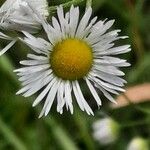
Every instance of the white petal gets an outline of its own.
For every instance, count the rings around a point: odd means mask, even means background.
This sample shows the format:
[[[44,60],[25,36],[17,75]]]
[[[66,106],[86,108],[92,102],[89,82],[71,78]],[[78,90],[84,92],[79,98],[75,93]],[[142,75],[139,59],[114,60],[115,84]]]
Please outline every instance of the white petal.
[[[130,64],[126,62],[126,60],[114,57],[106,56],[95,55],[94,58],[97,59],[98,59],[98,64],[101,65],[110,65],[120,67],[130,66]]]
[[[70,33],[71,37],[74,37],[76,32],[77,27],[79,19],[79,7],[74,8],[72,4],[70,11],[70,21],[69,26],[70,24]]]
[[[75,87],[77,90],[78,97],[76,97],[80,99],[77,101],[82,101],[82,102],[84,109],[87,113],[87,114],[91,115],[90,114],[94,115],[93,111],[92,110],[84,98],[81,90],[79,85],[78,81],[74,81],[75,85]]]
[[[88,36],[87,40],[91,42],[91,44],[95,43],[95,39],[103,34],[113,25],[115,20],[111,20],[109,21],[104,24],[104,21],[100,21],[98,22],[94,25],[90,35]]]
[[[16,39],[12,41],[6,46],[6,47],[1,50],[0,51],[0,57],[2,55],[7,51],[15,44],[17,40]]]
[[[103,92],[104,96],[110,100],[112,102],[116,104],[117,104],[116,100],[105,90],[101,87],[99,85],[99,89]]]
[[[44,70],[43,71],[49,68],[50,67],[49,64],[45,64],[43,65],[34,66],[26,67],[14,70],[14,72],[15,72],[20,72],[20,74],[26,75],[29,74],[30,74],[40,71]],[[18,74],[19,74],[19,73],[18,73]]]
[[[107,51],[99,52],[100,55],[113,55],[122,54],[130,51],[132,49],[128,48],[131,46],[129,45],[122,45],[124,46],[120,46],[109,49]]]
[[[125,74],[117,68],[113,66],[106,66],[98,65],[98,62],[96,65],[95,64],[93,68],[96,70],[102,71],[102,72],[114,75],[120,76],[124,76]],[[93,60],[96,61],[100,61],[98,60]]]
[[[56,82],[56,78],[52,79],[52,80],[47,86],[39,95],[35,100],[32,106],[34,107],[35,106],[39,104],[49,91],[54,83]]]
[[[102,104],[101,100],[93,86],[87,78],[85,78],[87,84],[90,90],[90,91],[95,99],[98,105],[102,105]]]
[[[119,86],[124,86],[124,83],[127,83],[125,80],[117,76],[106,73],[100,71],[94,70],[95,71],[91,72],[92,75],[105,81],[113,84]]]
[[[39,60],[37,61],[42,60],[42,61],[45,60],[43,61],[47,60],[47,57],[43,56],[39,56],[34,54],[28,54],[27,57],[32,59],[35,60]]]
[[[80,38],[81,35],[83,35],[83,33],[87,25],[92,13],[92,9],[90,6],[86,11],[79,24],[78,29],[77,27],[76,37]]]
[[[61,115],[63,112],[63,108],[65,104],[64,95],[64,90],[65,90],[64,86],[64,82],[62,80],[61,82],[57,92],[57,113],[58,111]]]
[[[14,39],[9,36],[1,32],[0,33],[0,38],[3,39],[8,40],[12,40]]]
[[[25,94],[23,95],[26,97],[30,96],[39,90],[43,87],[50,82],[53,77],[54,76],[50,75],[49,76],[41,78],[40,80],[37,81],[39,82],[31,83],[27,85],[17,92],[17,95],[22,93],[25,93]],[[28,92],[26,93],[25,92]]]
[[[48,114],[50,110],[56,95],[58,88],[60,84],[59,80],[58,82],[55,83],[52,87],[47,97],[45,104],[45,116],[47,116],[47,114]]]
[[[84,106],[79,96],[76,86],[74,82],[72,82],[73,91],[76,98],[78,104],[81,110],[84,111]]]
[[[22,83],[23,87],[24,86],[28,84],[36,82],[42,78],[48,76],[52,73],[52,70],[48,70],[41,72],[38,74],[36,73],[35,75],[28,79],[23,82]]]
[[[20,64],[29,66],[40,65],[46,64],[50,62],[49,61],[48,59],[46,60],[37,60],[39,61],[35,60],[28,60],[20,61]]]
[[[71,90],[70,83],[69,82],[71,81],[66,81],[65,86],[65,99],[66,103],[68,106],[70,110],[71,114],[73,114],[73,108],[72,101]]]
[[[100,84],[103,88],[103,86],[108,88],[113,89],[115,90],[124,92],[125,90],[119,87],[112,84],[110,84],[101,80],[97,78],[94,78],[95,82],[97,82],[97,84]]]

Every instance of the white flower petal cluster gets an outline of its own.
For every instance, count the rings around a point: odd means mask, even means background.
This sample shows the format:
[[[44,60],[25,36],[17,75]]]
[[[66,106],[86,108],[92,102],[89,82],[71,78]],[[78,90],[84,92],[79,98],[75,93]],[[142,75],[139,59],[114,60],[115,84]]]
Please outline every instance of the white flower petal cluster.
[[[93,123],[93,135],[94,139],[98,141],[100,144],[105,145],[113,143],[118,138],[119,132],[119,127],[118,123],[110,118],[105,118],[103,119],[97,120],[97,121]]]
[[[130,51],[130,45],[114,46],[114,43],[116,40],[128,38],[125,36],[118,36],[119,30],[107,31],[114,24],[114,20],[107,21],[103,20],[97,21],[97,16],[90,20],[92,13],[92,8],[90,7],[87,9],[80,21],[79,17],[79,8],[72,6],[69,12],[64,13],[63,9],[60,5],[57,10],[58,19],[52,16],[52,25],[48,24],[44,19],[41,19],[43,26],[48,37],[49,41],[47,41],[41,38],[37,38],[26,32],[24,32],[26,37],[21,40],[28,45],[35,53],[33,54],[28,54],[28,60],[21,61],[21,63],[24,67],[15,71],[20,78],[19,79],[22,83],[23,88],[16,94],[22,94],[26,97],[30,96],[39,91],[41,91],[32,106],[38,105],[42,101],[44,101],[44,106],[42,111],[40,117],[44,115],[46,116],[49,112],[55,99],[57,100],[57,112],[63,113],[63,108],[66,104],[66,108],[73,114],[73,101],[72,94],[73,94],[81,110],[93,115],[94,113],[85,99],[83,94],[81,90],[80,84],[78,80],[71,81],[69,80],[64,80],[58,77],[54,74],[49,60],[50,60],[51,54],[56,43],[61,42],[67,39],[78,39],[87,43],[91,46],[93,55],[93,61],[92,68],[87,75],[82,78],[85,82],[90,91],[99,107],[102,103],[101,100],[95,88],[99,89],[109,100],[115,103],[115,100],[111,94],[118,94],[119,91],[124,92],[124,89],[122,88],[126,82],[125,80],[121,78],[124,74],[119,68],[131,65],[123,59],[117,58],[116,55],[125,53]]]
[[[132,139],[127,148],[127,150],[149,150],[149,145],[147,140],[141,137],[136,137]]]
[[[33,6],[37,12],[44,17],[47,17],[48,15],[48,5],[46,0],[6,0],[2,6],[0,8],[0,29],[2,30],[0,33],[0,39],[4,39],[4,35],[6,40],[11,41],[9,45],[7,45],[4,49],[0,51],[0,55],[1,55],[7,51],[15,42],[13,41],[16,41],[17,37],[9,37],[9,36],[4,34],[4,32],[5,30],[10,31],[10,30],[15,31],[26,31],[30,33],[34,33],[38,31],[41,25],[39,21],[39,19],[32,9]]]

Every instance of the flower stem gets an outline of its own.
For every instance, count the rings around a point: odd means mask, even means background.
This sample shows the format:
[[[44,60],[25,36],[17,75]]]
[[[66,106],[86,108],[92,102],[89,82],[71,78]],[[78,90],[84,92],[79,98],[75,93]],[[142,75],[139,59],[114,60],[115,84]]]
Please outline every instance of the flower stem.
[[[86,3],[86,8],[88,8],[92,6],[92,0],[87,0]]]
[[[10,128],[5,124],[1,118],[0,116],[0,131],[7,140],[14,146],[16,150],[27,150],[26,146],[24,145],[22,141],[20,141],[20,140]]]
[[[65,131],[66,130],[62,128],[59,124],[60,123],[57,123],[55,119],[51,116],[50,118],[45,118],[44,120],[47,125],[51,128],[51,132],[52,131],[55,138],[61,146],[62,149],[67,150],[79,150],[75,144],[75,143],[72,142],[71,137],[69,139],[69,137]]]
[[[63,7],[63,8],[67,8],[71,6],[72,5],[78,5],[80,3],[84,1],[85,0],[74,0],[61,4]],[[53,6],[49,7],[49,12],[52,13],[50,12],[55,12],[56,11],[58,6]]]
[[[92,136],[89,134],[89,130],[87,124],[87,118],[85,118],[85,117],[80,111],[77,107],[73,117],[75,122],[75,124],[77,127],[83,142],[84,142],[85,145],[87,150],[94,150],[95,148],[95,144],[94,144]]]

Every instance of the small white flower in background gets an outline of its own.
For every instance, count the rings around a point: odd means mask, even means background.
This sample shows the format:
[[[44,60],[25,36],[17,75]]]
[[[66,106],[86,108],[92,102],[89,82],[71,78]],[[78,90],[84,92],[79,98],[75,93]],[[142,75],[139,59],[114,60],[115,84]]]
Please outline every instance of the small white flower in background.
[[[93,135],[94,139],[98,141],[100,144],[105,145],[110,144],[114,142],[115,142],[118,137],[120,132],[119,133],[120,128],[119,130],[119,124],[115,121],[110,118],[103,118],[105,119],[101,119],[93,123]]]
[[[134,137],[136,138],[132,139],[127,148],[127,150],[149,150],[149,146],[148,141],[141,137]]]
[[[79,21],[79,7],[71,7],[69,12],[65,14],[61,5],[57,10],[58,19],[52,16],[52,26],[46,22],[41,18],[42,23],[49,40],[49,42],[41,38],[37,38],[26,32],[23,33],[27,36],[21,40],[30,47],[36,53],[28,55],[29,60],[19,62],[26,67],[24,67],[15,71],[20,78],[23,88],[16,94],[22,94],[26,97],[30,96],[39,91],[41,92],[32,105],[35,106],[41,102],[45,98],[46,99],[40,117],[48,114],[51,108],[55,98],[56,98],[57,102],[57,112],[63,113],[63,108],[66,104],[66,108],[70,110],[71,114],[73,113],[72,95],[73,93],[79,106],[82,111],[85,111],[89,114],[94,114],[84,97],[81,90],[79,80],[83,79],[86,83],[98,106],[101,106],[101,100],[94,86],[100,90],[110,101],[116,103],[114,99],[109,93],[118,94],[118,90],[124,92],[124,89],[122,87],[126,81],[121,78],[124,74],[123,72],[119,70],[119,67],[125,67],[131,65],[125,61],[127,60],[120,59],[114,56],[116,55],[125,53],[130,51],[130,45],[126,45],[115,47],[113,42],[119,39],[124,39],[128,37],[124,36],[118,36],[118,32],[121,30],[116,30],[108,32],[106,31],[114,24],[114,20],[107,21],[96,21],[97,17],[93,18],[90,22],[90,18],[92,14],[92,7],[88,8],[81,20]]]
[[[41,25],[39,21],[40,21],[36,14],[34,12],[31,8],[31,6],[41,15],[46,18],[48,15],[48,4],[46,0],[6,0],[0,9],[0,29],[3,31],[7,30],[18,31],[26,31],[32,33],[34,33],[38,31]],[[0,51],[0,55],[4,54],[16,41],[17,39],[17,37],[11,37],[1,32],[0,33],[0,39],[4,39],[10,41],[11,41],[4,49]]]

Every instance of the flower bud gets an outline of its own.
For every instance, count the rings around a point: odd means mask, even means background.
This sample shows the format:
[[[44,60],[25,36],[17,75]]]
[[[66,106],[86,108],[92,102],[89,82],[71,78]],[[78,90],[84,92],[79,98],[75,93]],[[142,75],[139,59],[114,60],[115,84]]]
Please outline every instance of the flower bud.
[[[93,124],[93,129],[94,131],[93,136],[95,140],[99,141],[100,144],[105,145],[112,143],[118,138],[119,132],[119,124],[117,122],[110,118],[104,118],[106,119],[101,119],[97,121]]]
[[[140,137],[135,137],[137,138],[132,139],[127,148],[127,150],[149,150],[148,142],[144,139]]]

